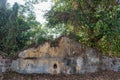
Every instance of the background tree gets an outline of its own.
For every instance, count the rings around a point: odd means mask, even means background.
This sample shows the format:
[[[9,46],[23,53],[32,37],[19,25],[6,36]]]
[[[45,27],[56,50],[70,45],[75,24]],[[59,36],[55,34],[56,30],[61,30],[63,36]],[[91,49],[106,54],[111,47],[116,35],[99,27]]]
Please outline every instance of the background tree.
[[[38,22],[36,21],[36,17],[34,11],[33,12],[34,7],[33,4],[37,3],[36,1],[32,0],[26,0],[25,5],[20,5],[17,3],[16,3],[11,7],[8,5],[7,0],[0,0],[0,4],[3,4],[1,5],[0,6],[0,17],[1,15],[0,20],[0,51],[6,52],[9,56],[9,54],[13,54],[18,51],[28,47],[33,44],[41,43],[43,38],[45,39],[46,38],[42,37],[44,34],[44,30],[41,29],[42,25]],[[40,40],[38,41],[38,39],[41,39],[41,42]],[[37,35],[39,34],[39,36],[35,36]]]
[[[120,44],[120,4],[119,6],[120,2],[119,0],[105,0],[107,1],[99,0],[54,0],[54,5],[50,11],[45,15],[48,21],[48,26],[56,28],[57,28],[59,24],[64,29],[64,34],[68,35],[73,38],[77,41],[82,42],[82,43],[92,47],[96,48],[104,53],[109,54],[112,52],[112,55],[120,55],[120,46],[117,44]]]

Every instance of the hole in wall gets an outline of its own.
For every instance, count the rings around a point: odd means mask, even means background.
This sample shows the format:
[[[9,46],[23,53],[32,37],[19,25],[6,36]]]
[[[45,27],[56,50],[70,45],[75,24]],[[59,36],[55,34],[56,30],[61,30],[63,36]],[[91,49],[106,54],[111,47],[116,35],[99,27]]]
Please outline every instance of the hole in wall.
[[[57,69],[57,65],[56,62],[53,66],[54,69]]]

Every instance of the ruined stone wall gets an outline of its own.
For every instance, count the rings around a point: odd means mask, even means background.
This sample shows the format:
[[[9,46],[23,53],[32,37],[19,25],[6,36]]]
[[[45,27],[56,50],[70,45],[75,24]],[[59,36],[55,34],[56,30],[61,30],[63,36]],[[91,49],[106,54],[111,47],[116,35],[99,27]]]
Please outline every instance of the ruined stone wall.
[[[45,59],[47,58],[39,59],[29,59],[23,60],[25,59],[20,59],[14,60],[12,63],[12,67],[11,65],[12,70],[17,72],[20,73],[28,74],[31,73],[46,73],[55,74],[62,73],[67,74],[84,73],[82,74],[86,73],[99,71],[99,62],[100,62],[98,58],[95,57],[89,58],[85,61],[84,62],[84,58],[83,58],[79,56],[80,57],[74,57],[58,58],[49,58]],[[120,71],[120,58],[114,58],[106,57],[104,56],[102,60],[103,63],[101,67],[102,70],[107,70]]]
[[[120,58],[113,58],[103,57],[101,61],[100,58],[100,53],[94,49],[89,47],[86,47],[82,45],[79,43],[77,43],[66,37],[61,37],[63,38],[60,38],[57,44],[59,45],[55,46],[51,46],[51,43],[49,42],[44,43],[46,44],[41,45],[36,48],[31,48],[23,51],[19,53],[18,58],[19,59],[13,60],[12,59],[12,63],[7,64],[5,63],[2,65],[11,65],[9,68],[13,71],[15,71],[19,73],[27,74],[36,73],[44,73],[57,74],[61,73],[68,74],[85,73],[94,72],[98,71],[101,67],[102,70],[109,70],[120,71]],[[4,67],[5,69],[4,71],[3,67],[0,67],[1,71],[2,72],[3,72],[8,69],[8,67]],[[102,61],[102,66],[100,66],[100,64]],[[1,62],[0,64],[1,66]]]
[[[103,70],[107,70],[120,71],[120,58],[116,58],[112,57],[114,58],[110,57],[103,56],[102,61],[103,63],[102,68]]]
[[[51,46],[51,44],[47,42],[45,44],[38,46],[40,47],[28,49],[20,53],[19,54],[18,59],[14,61],[13,62],[11,68],[12,66],[12,70],[13,70],[20,73],[53,73],[51,74],[58,73],[63,73],[70,74],[79,73],[94,72],[98,70],[99,62],[99,55],[100,53],[94,49],[87,47],[84,46],[78,43],[77,43],[66,37],[62,37],[57,44],[59,45],[55,46]]]
[[[23,58],[30,57],[28,58],[32,57],[39,58],[43,57],[41,58],[46,57],[69,57],[67,56],[71,57],[79,55],[84,55],[85,50],[86,48],[82,45],[73,41],[70,39],[66,37],[62,37],[59,42],[58,45],[59,46],[51,47],[51,44],[48,42],[45,43],[45,44],[38,46],[40,47],[28,49],[20,53],[19,56],[21,58]]]
[[[3,72],[5,72],[10,69],[11,64],[11,60],[4,57],[5,56],[0,55],[0,73]]]
[[[87,61],[90,63],[85,64],[84,61],[85,60],[81,57],[70,57],[68,58],[63,58],[65,59],[59,58],[50,58],[46,60],[45,58],[41,59],[25,59],[27,60],[21,59],[14,60],[13,59],[12,64],[10,59],[0,59],[0,73],[3,72],[10,71],[12,68],[12,71],[16,71],[16,72],[25,74],[38,73],[46,73],[55,74],[62,73],[66,74],[81,73],[95,72],[98,71],[98,63],[96,64],[94,63],[98,61],[96,61],[92,62],[94,61]],[[107,70],[120,71],[120,58],[112,58],[104,56],[103,56],[102,60],[103,63],[101,68],[103,69],[101,70]]]

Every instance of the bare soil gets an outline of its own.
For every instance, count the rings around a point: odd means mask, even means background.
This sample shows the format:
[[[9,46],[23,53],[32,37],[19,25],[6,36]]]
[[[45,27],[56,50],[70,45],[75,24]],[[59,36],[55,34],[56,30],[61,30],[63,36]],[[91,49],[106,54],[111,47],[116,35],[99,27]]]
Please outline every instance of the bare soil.
[[[1,74],[0,79],[1,80],[120,80],[120,72],[108,71],[101,71],[99,72],[92,73],[82,74],[77,74],[67,75],[63,74],[65,75],[61,74],[54,75],[48,74],[19,74],[14,72],[10,72]]]

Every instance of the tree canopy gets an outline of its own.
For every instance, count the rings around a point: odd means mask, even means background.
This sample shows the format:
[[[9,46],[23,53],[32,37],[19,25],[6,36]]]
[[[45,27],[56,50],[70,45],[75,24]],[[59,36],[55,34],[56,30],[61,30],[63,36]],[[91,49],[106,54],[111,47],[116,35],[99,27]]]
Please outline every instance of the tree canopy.
[[[44,25],[44,26],[37,21],[36,20],[36,16],[34,10],[34,4],[39,4],[37,3],[44,1],[48,1],[46,0],[24,0],[26,4],[22,5],[18,4],[20,3],[15,3],[11,8],[7,2],[7,0],[0,0],[0,47],[0,51],[6,52],[8,55],[29,47],[29,46],[34,44],[35,45],[42,43],[48,40],[53,38],[58,35],[64,35],[68,36],[76,41],[91,47],[95,48],[105,54],[113,56],[120,56],[120,45],[119,47],[120,41],[120,0],[52,0],[54,5],[52,7],[45,15],[44,17],[45,17],[48,23]]]
[[[120,1],[118,0],[80,0],[54,0],[54,5],[51,10],[47,12],[45,16],[46,16],[48,22],[48,26],[52,27],[53,28],[60,28],[59,25],[64,29],[63,34],[67,35],[72,36],[75,40],[92,47],[96,48],[102,52],[106,54],[113,55],[120,55],[120,17]]]
[[[7,2],[7,0],[0,0],[0,17],[1,15],[0,20],[0,51],[6,52],[8,55],[11,54],[12,54],[18,51],[28,47],[29,46],[33,44],[37,44],[38,42],[38,41],[35,37],[36,35],[40,35],[36,37],[40,38],[39,37],[42,39],[39,42],[43,39],[45,38],[41,36],[45,35],[43,34],[44,30],[41,29],[41,25],[42,26],[39,22],[36,21],[36,17],[34,12],[33,9],[33,4],[35,4],[38,2],[33,0],[28,1],[30,0],[25,0],[25,5],[21,5],[17,3],[13,3],[15,4],[11,7]]]

